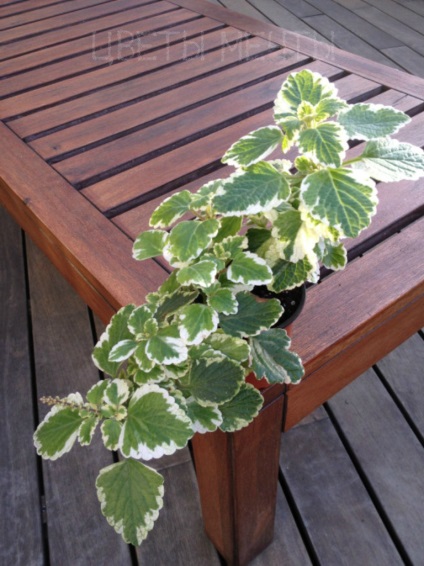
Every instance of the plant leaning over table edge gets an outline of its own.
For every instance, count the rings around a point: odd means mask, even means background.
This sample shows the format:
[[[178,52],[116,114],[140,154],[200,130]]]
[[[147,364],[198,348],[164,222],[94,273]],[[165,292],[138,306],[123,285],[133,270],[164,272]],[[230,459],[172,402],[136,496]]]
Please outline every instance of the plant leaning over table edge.
[[[101,470],[95,484],[104,516],[127,543],[140,544],[153,526],[163,502],[163,477],[139,461],[157,458],[183,448],[194,434],[220,430],[231,433],[248,425],[258,413],[264,400],[258,390],[244,380],[252,370],[258,379],[265,377],[269,383],[298,383],[304,373],[300,358],[289,350],[290,341],[285,330],[273,327],[283,312],[278,299],[258,301],[252,291],[258,285],[278,292],[318,280],[320,263],[337,271],[346,265],[346,251],[340,239],[356,236],[369,225],[377,204],[376,182],[416,179],[424,174],[424,154],[420,148],[388,138],[410,120],[407,115],[390,107],[362,103],[350,105],[338,97],[336,88],[320,75],[306,70],[288,76],[276,98],[274,110],[275,125],[258,129],[240,139],[225,154],[222,161],[237,168],[228,178],[207,183],[195,193],[184,190],[164,200],[151,216],[152,229],[141,234],[134,243],[134,258],[141,260],[163,255],[174,270],[157,292],[148,294],[144,306],[125,305],[112,319],[92,353],[95,366],[110,376],[94,385],[83,398],[78,392],[63,398],[43,398],[45,403],[53,405],[33,436],[39,455],[52,461],[70,450],[77,438],[81,445],[89,445],[99,423],[105,448],[120,452],[124,459]],[[294,147],[299,151],[293,162],[284,159],[264,161],[279,145],[285,153]],[[348,139],[367,141],[361,154],[354,145],[347,160]],[[188,213],[196,219],[183,220]]]

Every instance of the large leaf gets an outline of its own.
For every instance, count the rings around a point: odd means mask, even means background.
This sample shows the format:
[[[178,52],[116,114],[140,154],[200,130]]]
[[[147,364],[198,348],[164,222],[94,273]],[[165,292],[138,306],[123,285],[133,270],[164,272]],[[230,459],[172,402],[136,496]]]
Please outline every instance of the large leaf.
[[[211,242],[213,237],[218,233],[219,223],[216,219],[201,221],[184,221],[176,225],[172,230],[169,237],[165,252],[176,258],[184,264],[196,258],[208,247]]]
[[[339,167],[341,164],[348,146],[348,139],[344,129],[336,123],[322,123],[313,128],[309,128],[301,132],[299,136],[299,146],[305,155],[313,157],[320,163],[329,167]]]
[[[84,417],[81,417],[79,410],[71,407],[62,407],[57,405],[52,408],[38,427],[34,434],[34,444],[37,450],[37,453],[45,459],[55,460],[67,452],[71,450],[78,436],[79,429],[84,421]]]
[[[279,213],[273,224],[272,235],[280,241],[279,250],[282,255],[282,259],[295,263],[305,257],[309,251],[313,249],[317,242],[315,233],[309,233],[302,218],[301,212],[294,209],[290,209]]]
[[[112,318],[104,333],[101,336],[93,351],[92,357],[95,365],[101,370],[114,377],[115,377],[120,366],[120,362],[113,362],[109,360],[109,355],[113,347],[119,342],[126,339],[134,338],[128,328],[128,320],[134,309],[134,305],[127,305],[119,310]]]
[[[339,123],[343,126],[350,138],[364,140],[369,140],[394,134],[403,126],[411,120],[409,116],[402,112],[391,107],[374,104],[365,104],[359,103],[351,106],[345,111],[341,112],[339,118]]]
[[[367,143],[364,151],[358,160],[352,163],[352,166],[358,169],[364,169],[372,177],[377,180],[385,182],[397,181],[405,179],[416,180],[424,175],[424,153],[422,149],[407,143],[398,142],[397,140],[386,139],[371,141]]]
[[[376,212],[377,198],[375,184],[364,176],[346,169],[329,169],[316,172],[309,175],[301,182],[301,199],[311,216],[329,226],[333,226],[343,237],[355,237],[370,224],[371,218]]]
[[[183,340],[182,340],[176,327],[165,327],[160,329],[156,335],[151,337],[147,342],[145,351],[148,358],[155,363],[167,365],[180,363],[186,360],[188,356],[188,350]]]
[[[264,332],[250,340],[252,355],[252,368],[259,380],[265,376],[269,383],[298,383],[304,374],[303,366],[298,355],[288,350],[290,344],[290,340],[284,330],[280,329],[270,329]]]
[[[294,263],[281,259],[276,262],[273,267],[273,271],[274,279],[269,288],[278,293],[284,290],[290,290],[304,283],[305,281],[316,282],[317,275],[315,274],[316,266],[311,263],[307,256],[305,258]]]
[[[276,126],[267,126],[254,131],[244,136],[232,145],[222,158],[222,162],[237,167],[247,167],[267,157],[282,141],[283,136],[281,129]]]
[[[180,284],[184,286],[192,285],[202,287],[208,287],[214,282],[217,271],[217,266],[213,261],[203,260],[191,265],[180,269],[177,274],[177,278]]]
[[[226,432],[233,432],[241,429],[245,427],[258,415],[263,403],[263,398],[259,391],[249,384],[243,383],[238,393],[228,402],[220,406],[223,419],[220,429]]]
[[[123,426],[120,443],[121,452],[126,457],[141,458],[146,460],[172,454],[177,450],[184,447],[193,434],[190,420],[172,396],[164,389],[154,384],[140,386],[133,395],[128,407],[128,416]]]
[[[217,329],[219,320],[218,315],[211,307],[203,304],[193,304],[182,309],[179,319],[180,332],[181,337],[186,344],[199,344],[213,332]]]
[[[282,307],[277,299],[273,299],[263,302],[258,301],[249,293],[243,292],[236,295],[239,305],[237,314],[225,316],[221,314],[220,321],[220,325],[224,332],[232,336],[241,337],[253,336],[270,327],[277,322],[282,313]]]
[[[168,233],[161,230],[150,230],[142,233],[135,239],[133,246],[133,257],[138,260],[143,260],[162,255],[164,246],[168,238]]]
[[[266,261],[255,254],[250,252],[238,252],[234,258],[228,269],[227,274],[228,279],[236,283],[241,283],[245,285],[263,285],[271,282],[272,278],[272,272]]]
[[[213,357],[205,357],[194,360],[189,375],[189,381],[187,386],[191,394],[198,403],[202,405],[209,406],[219,404],[230,400],[238,391],[244,379],[244,372],[240,365],[225,357],[217,355]]]
[[[221,413],[217,406],[213,405],[209,406],[204,406],[199,404],[191,397],[187,402],[187,412],[192,422],[193,430],[199,433],[214,432],[222,422],[222,418]]]
[[[174,223],[190,210],[190,206],[192,198],[192,194],[188,190],[184,190],[165,199],[154,211],[150,219],[150,226],[157,228],[166,228]]]
[[[285,112],[297,109],[302,102],[306,102],[313,106],[317,105],[324,99],[337,99],[337,88],[326,78],[317,73],[306,69],[291,74],[283,84],[275,102],[275,112],[277,120],[279,112]]]
[[[123,538],[126,543],[138,545],[145,539],[148,533],[153,527],[156,520],[163,505],[163,477],[154,470],[132,459],[128,459],[111,465],[101,470],[96,481],[97,495],[101,505],[101,509],[108,522]]]
[[[250,351],[248,343],[246,340],[232,336],[219,332],[220,333],[215,333],[208,337],[204,344],[233,360],[240,363],[248,359]]]
[[[222,215],[227,216],[254,214],[264,211],[270,210],[274,208],[289,196],[289,187],[287,182],[283,176],[271,165],[265,162],[262,162],[252,166],[247,170],[238,171],[222,182],[222,187],[215,197],[213,202],[215,210]]]

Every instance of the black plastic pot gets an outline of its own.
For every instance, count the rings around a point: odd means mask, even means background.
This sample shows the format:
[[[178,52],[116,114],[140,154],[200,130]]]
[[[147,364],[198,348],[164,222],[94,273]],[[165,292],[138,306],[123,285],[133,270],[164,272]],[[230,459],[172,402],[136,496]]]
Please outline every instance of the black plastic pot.
[[[252,293],[257,296],[264,299],[271,299],[275,298],[279,300],[284,310],[283,314],[273,327],[276,328],[285,328],[294,322],[294,321],[300,314],[304,305],[306,297],[306,290],[305,285],[302,285],[293,289],[279,293],[275,293],[268,290],[266,286],[258,286],[253,289]]]

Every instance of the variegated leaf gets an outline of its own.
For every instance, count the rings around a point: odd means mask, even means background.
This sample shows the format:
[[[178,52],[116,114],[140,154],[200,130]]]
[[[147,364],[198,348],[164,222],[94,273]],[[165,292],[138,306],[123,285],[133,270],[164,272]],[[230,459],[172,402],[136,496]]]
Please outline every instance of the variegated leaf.
[[[168,238],[168,233],[161,230],[150,230],[142,233],[135,239],[133,246],[133,257],[136,259],[141,261],[150,258],[162,255],[164,247]]]
[[[337,123],[330,122],[318,124],[315,128],[309,128],[300,132],[298,143],[300,148],[306,156],[310,156],[315,159],[320,163],[329,167],[336,168],[340,166],[344,158],[346,150],[348,149],[348,138],[344,129]]]
[[[218,315],[215,310],[208,306],[203,304],[192,304],[182,309],[179,318],[180,335],[183,341],[187,344],[192,345],[199,344],[213,332],[217,329],[219,320]]]
[[[259,302],[249,293],[242,293],[237,294],[237,300],[239,305],[237,314],[225,316],[221,314],[220,321],[220,325],[224,332],[232,336],[241,337],[253,336],[268,328],[277,322],[282,313],[282,308],[278,300],[272,299],[265,302]]]
[[[219,287],[213,290],[207,290],[207,304],[217,312],[225,315],[234,314],[237,312],[238,304],[235,296],[233,292],[229,289]]]
[[[176,327],[164,327],[154,336],[147,341],[146,348],[146,354],[149,359],[155,363],[167,365],[180,363],[186,360],[188,356],[187,348],[183,340],[182,340]]]
[[[194,360],[189,375],[189,381],[187,386],[191,394],[199,404],[207,406],[213,406],[230,400],[238,391],[244,380],[244,373],[242,367],[237,363],[224,356],[215,355],[215,357],[205,357]]]
[[[245,340],[219,332],[213,334],[206,339],[205,345],[233,360],[240,363],[247,360],[250,353],[250,349],[247,341]]]
[[[134,352],[137,347],[137,342],[131,339],[120,340],[117,344],[115,344],[109,353],[109,361],[114,362],[121,362],[127,360]]]
[[[153,315],[151,309],[146,305],[144,305],[139,307],[135,308],[128,320],[128,327],[131,332],[136,336],[144,333],[144,327],[146,322],[151,319]]]
[[[99,422],[99,418],[94,415],[85,418],[79,429],[78,435],[78,439],[79,443],[83,446],[88,446],[91,442],[95,432],[97,425]]]
[[[263,285],[271,282],[272,278],[272,271],[264,259],[253,253],[249,252],[238,252],[235,256],[227,271],[227,277],[232,281],[236,283],[241,283],[247,285]]]
[[[192,422],[193,430],[198,433],[214,432],[222,422],[222,417],[219,408],[215,405],[208,406],[206,407],[197,403],[192,397],[187,402],[187,412]]]
[[[307,256],[305,258],[294,263],[281,259],[276,262],[273,267],[273,272],[274,278],[272,284],[268,286],[273,291],[278,293],[284,290],[290,290],[304,283],[305,281],[316,282],[316,266],[311,263]]]
[[[377,104],[368,104],[358,103],[351,106],[345,111],[341,112],[339,117],[339,121],[346,131],[349,137],[353,139],[368,140],[391,135],[397,132],[401,127],[411,121],[410,117],[401,111],[394,108]]]
[[[243,137],[232,145],[222,158],[222,162],[237,167],[246,167],[256,163],[264,159],[274,151],[282,141],[283,137],[281,129],[276,126],[267,126],[251,132]]]
[[[214,236],[218,233],[219,227],[219,222],[215,219],[201,221],[184,221],[176,225],[172,230],[169,237],[165,252],[178,259],[183,264],[191,261],[199,256],[210,244]]]
[[[150,219],[150,226],[157,228],[165,228],[172,225],[189,211],[192,199],[192,194],[187,189],[174,194],[163,201],[154,211]]]
[[[117,421],[114,419],[107,419],[102,422],[101,427],[102,439],[105,447],[110,450],[115,451],[119,449],[120,445],[120,440],[122,429],[122,423]]]
[[[251,385],[246,383],[243,383],[238,393],[228,402],[220,406],[223,419],[220,429],[226,432],[234,432],[247,426],[258,415],[263,403],[263,398],[260,392]]]
[[[202,260],[197,263],[191,265],[180,269],[177,274],[177,278],[180,284],[184,286],[192,285],[202,287],[208,287],[214,282],[217,272],[217,267],[214,261]]]
[[[63,407],[55,405],[48,413],[38,427],[34,434],[34,444],[37,450],[37,453],[45,459],[55,460],[71,450],[78,436],[79,430],[85,418],[81,417],[79,409],[69,407]]]

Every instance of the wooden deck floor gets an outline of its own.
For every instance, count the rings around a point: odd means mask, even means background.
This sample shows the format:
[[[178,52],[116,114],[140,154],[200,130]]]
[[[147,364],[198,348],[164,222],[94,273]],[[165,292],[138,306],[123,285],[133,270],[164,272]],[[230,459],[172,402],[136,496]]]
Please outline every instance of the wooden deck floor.
[[[77,449],[56,462],[38,462],[32,443],[32,434],[39,417],[47,410],[36,401],[42,394],[63,395],[76,390],[84,392],[99,378],[90,361],[90,351],[101,326],[64,280],[7,215],[0,209],[1,306],[0,441],[2,449],[0,464],[0,564],[18,566],[157,565],[220,566],[220,560],[203,531],[193,465],[188,451],[160,462],[166,478],[166,505],[156,528],[139,551],[126,547],[101,516],[95,494],[94,483],[98,470],[113,460],[98,442],[89,448]],[[274,543],[252,564],[256,566],[357,565],[394,566],[400,564],[423,565],[424,483],[424,414],[421,407],[424,394],[424,339],[417,334],[299,425],[282,436],[281,477]]]
[[[222,563],[203,532],[194,471],[189,451],[160,463],[166,478],[167,504],[153,533],[139,551],[127,547],[101,517],[93,483],[99,468],[113,461],[98,443],[87,449],[76,450],[55,463],[39,462],[32,444],[32,433],[45,408],[36,401],[44,394],[60,395],[79,389],[84,393],[98,377],[90,362],[90,351],[102,326],[4,211],[0,209],[0,300],[2,317],[0,327],[0,440],[3,452],[0,461],[0,566],[151,565],[218,566]],[[274,543],[255,561],[252,566],[356,566],[424,565],[423,527],[424,521],[424,410],[424,334],[417,334],[295,428],[282,436],[281,477]],[[213,0],[222,5],[318,39],[372,59],[424,77],[424,2],[420,0]]]

